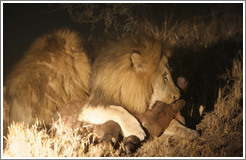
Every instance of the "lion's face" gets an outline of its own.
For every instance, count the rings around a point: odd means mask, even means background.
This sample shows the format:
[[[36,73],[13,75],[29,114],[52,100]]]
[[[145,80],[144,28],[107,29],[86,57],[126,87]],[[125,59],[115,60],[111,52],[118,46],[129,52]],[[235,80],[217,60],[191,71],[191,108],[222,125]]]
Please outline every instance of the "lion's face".
[[[133,113],[143,113],[151,105],[157,101],[161,101],[165,103],[169,104],[181,97],[178,89],[173,82],[170,72],[167,66],[167,58],[162,54],[163,44],[157,40],[142,37],[144,38],[129,40],[127,39],[123,41],[110,43],[104,48],[101,51],[96,58],[93,64],[92,69],[90,105],[96,106],[101,105],[115,105],[124,106],[129,111]]]
[[[180,98],[180,92],[179,90],[174,83],[168,67],[167,64],[162,61],[159,66],[157,73],[157,75],[152,84],[153,90],[149,107],[150,109],[154,105],[156,101],[161,101],[165,103],[170,104],[176,100]]]

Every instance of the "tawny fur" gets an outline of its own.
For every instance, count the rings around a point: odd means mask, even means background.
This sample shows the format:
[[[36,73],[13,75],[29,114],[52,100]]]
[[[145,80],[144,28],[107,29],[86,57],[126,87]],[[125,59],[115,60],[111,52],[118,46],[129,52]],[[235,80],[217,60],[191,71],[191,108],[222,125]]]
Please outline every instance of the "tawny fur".
[[[180,97],[179,91],[173,82],[169,71],[167,65],[166,57],[162,53],[163,47],[161,41],[156,37],[144,34],[136,38],[130,37],[117,42],[111,42],[104,48],[99,53],[92,67],[91,89],[90,104],[95,106],[100,105],[117,105],[125,107],[130,112],[142,113],[149,107],[152,95],[154,91],[153,88],[155,83],[161,83],[159,86],[161,90],[159,97],[162,99],[155,99],[169,103],[170,103]],[[170,83],[163,83],[162,74],[168,74]],[[166,96],[172,94],[176,95],[176,98],[172,98],[175,96]],[[156,79],[161,79],[158,82]]]
[[[6,87],[5,94],[6,101],[10,110],[10,122],[15,121],[23,121],[28,124],[34,123],[36,118],[49,122],[54,113],[62,106],[72,100],[87,99],[89,92],[88,85],[89,87],[90,67],[90,63],[85,53],[83,45],[83,41],[76,32],[73,32],[67,29],[61,29],[50,34],[47,34],[35,40],[23,57],[16,65],[6,80],[5,87]]]
[[[124,136],[137,135],[142,141],[145,136],[140,124],[131,113],[142,113],[155,101],[161,101],[169,104],[179,98],[180,94],[178,88],[174,85],[167,63],[166,57],[162,54],[163,48],[161,40],[155,35],[147,34],[143,34],[131,36],[120,41],[109,42],[106,46],[99,50],[91,69],[91,64],[85,52],[83,40],[76,33],[66,29],[62,29],[50,34],[45,35],[34,42],[21,60],[15,67],[7,79],[5,84],[6,88],[5,96],[10,112],[10,122],[15,121],[23,121],[28,124],[34,123],[37,118],[48,123],[56,112],[65,104],[74,100],[82,100],[86,101],[90,94],[89,101],[79,116],[79,120],[84,120],[92,123],[99,124],[112,120],[118,123],[122,127]],[[90,86],[91,94],[89,92],[89,79],[91,84]],[[105,110],[104,106],[109,106]],[[109,117],[108,114],[114,114]],[[96,119],[93,118],[95,113]]]
[[[3,136],[6,136],[7,134],[7,130],[9,123],[9,108],[5,99],[5,95],[4,97],[5,93],[6,87],[3,87],[3,99],[2,97],[3,103],[2,101],[3,105],[3,129],[4,127],[3,132]]]
[[[78,119],[81,121],[86,121],[95,124],[100,124],[112,120],[119,124],[121,127],[124,138],[133,135],[137,137],[142,141],[146,135],[139,122],[133,115],[136,113],[144,113],[149,108],[153,101],[161,101],[169,104],[176,100],[180,97],[179,89],[174,84],[169,70],[167,64],[167,60],[163,51],[162,41],[154,35],[149,34],[133,35],[117,41],[109,41],[104,47],[99,49],[92,67],[91,81],[90,82],[91,94],[88,102],[84,107]]]

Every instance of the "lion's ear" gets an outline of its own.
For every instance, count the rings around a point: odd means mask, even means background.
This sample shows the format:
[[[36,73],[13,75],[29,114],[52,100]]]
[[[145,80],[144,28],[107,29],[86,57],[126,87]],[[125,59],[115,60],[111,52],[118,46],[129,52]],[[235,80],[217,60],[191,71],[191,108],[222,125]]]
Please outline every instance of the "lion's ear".
[[[168,58],[165,56],[164,55],[161,59],[161,63],[166,64],[168,64]]]
[[[184,91],[186,91],[187,88],[189,83],[187,82],[189,81],[185,80],[187,79],[181,76],[177,78],[177,83],[180,88]]]
[[[141,71],[145,68],[143,68],[144,66],[143,65],[144,61],[143,57],[139,54],[134,52],[134,53],[131,54],[131,61],[133,65],[133,66],[137,71]]]

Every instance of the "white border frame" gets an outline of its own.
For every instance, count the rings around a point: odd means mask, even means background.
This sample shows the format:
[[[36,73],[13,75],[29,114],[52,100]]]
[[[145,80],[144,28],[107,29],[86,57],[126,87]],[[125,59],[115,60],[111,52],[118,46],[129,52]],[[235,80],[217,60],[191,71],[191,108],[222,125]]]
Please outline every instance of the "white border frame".
[[[245,159],[245,1],[1,1],[1,159],[59,159],[110,159]],[[243,133],[243,157],[119,157],[121,158],[113,157],[62,157],[30,157],[32,158],[24,157],[3,157],[3,143],[2,139],[3,135],[3,103],[2,99],[3,91],[3,4],[5,3],[243,3],[243,112],[244,110],[243,119],[243,126],[244,124]]]

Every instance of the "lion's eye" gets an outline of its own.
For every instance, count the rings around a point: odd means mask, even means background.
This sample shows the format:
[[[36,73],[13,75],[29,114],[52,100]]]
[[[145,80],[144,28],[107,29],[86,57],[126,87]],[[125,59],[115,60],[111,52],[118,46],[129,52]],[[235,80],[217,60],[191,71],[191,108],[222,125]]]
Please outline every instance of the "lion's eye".
[[[168,79],[167,74],[165,74],[162,76],[164,81],[168,81]]]

